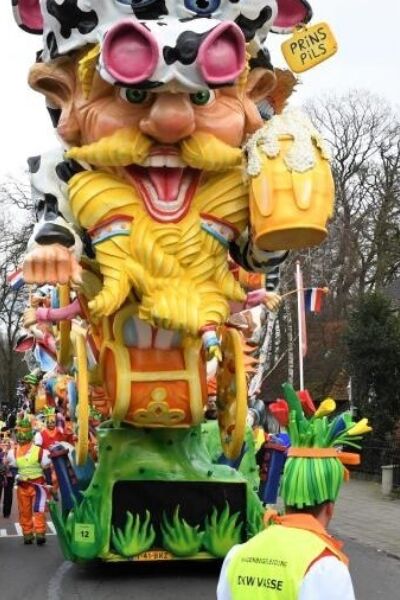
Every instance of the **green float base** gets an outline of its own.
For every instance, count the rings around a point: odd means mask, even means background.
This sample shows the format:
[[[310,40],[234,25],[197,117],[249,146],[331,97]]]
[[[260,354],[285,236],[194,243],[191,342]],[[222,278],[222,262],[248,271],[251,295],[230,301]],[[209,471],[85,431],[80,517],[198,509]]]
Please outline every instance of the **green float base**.
[[[251,430],[246,435],[246,451],[238,470],[215,462],[222,453],[217,423],[212,421],[198,427],[187,429],[138,429],[127,426],[115,427],[109,424],[98,429],[99,461],[92,479],[81,500],[68,514],[62,514],[55,502],[51,506],[51,512],[64,555],[68,560],[85,561],[100,559],[108,561],[169,560],[185,559],[206,560],[223,557],[233,545],[244,541],[262,529],[263,508],[257,494],[259,481]]]

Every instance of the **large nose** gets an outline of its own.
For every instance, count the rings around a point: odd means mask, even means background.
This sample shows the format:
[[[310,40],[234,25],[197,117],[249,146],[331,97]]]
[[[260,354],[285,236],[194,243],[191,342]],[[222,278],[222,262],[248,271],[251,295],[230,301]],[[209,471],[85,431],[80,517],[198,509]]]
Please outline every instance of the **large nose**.
[[[143,133],[157,141],[167,144],[175,144],[192,134],[195,129],[195,118],[193,108],[188,97],[183,94],[160,93],[156,98],[152,106],[148,115],[140,121],[140,128]]]

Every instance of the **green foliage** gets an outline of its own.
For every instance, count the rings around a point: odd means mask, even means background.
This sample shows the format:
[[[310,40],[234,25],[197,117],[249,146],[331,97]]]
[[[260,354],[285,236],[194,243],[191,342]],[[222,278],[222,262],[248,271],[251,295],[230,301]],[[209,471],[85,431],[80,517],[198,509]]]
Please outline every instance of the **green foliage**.
[[[198,531],[200,526],[192,527],[184,519],[179,516],[180,506],[177,506],[171,523],[164,512],[161,527],[163,542],[163,547],[176,556],[192,556],[198,553],[202,543],[203,533]]]
[[[138,514],[133,517],[132,513],[127,510],[127,519],[123,530],[113,527],[112,536],[112,543],[119,554],[126,558],[129,558],[147,550],[152,546],[155,540],[155,532],[150,520],[150,513],[146,510],[146,517],[143,524]]]
[[[376,437],[383,440],[388,433],[392,432],[400,412],[400,318],[391,308],[388,300],[379,293],[365,295],[351,316],[346,334],[346,340],[348,351],[348,357],[352,378],[354,402],[364,415],[370,418],[373,424]]]
[[[228,553],[232,546],[241,542],[241,534],[242,524],[238,523],[239,513],[235,513],[234,515],[230,515],[229,505],[227,504],[219,517],[217,508],[214,508],[211,517],[207,517],[205,521],[205,529],[203,541],[203,545],[207,551],[215,557],[222,558]]]

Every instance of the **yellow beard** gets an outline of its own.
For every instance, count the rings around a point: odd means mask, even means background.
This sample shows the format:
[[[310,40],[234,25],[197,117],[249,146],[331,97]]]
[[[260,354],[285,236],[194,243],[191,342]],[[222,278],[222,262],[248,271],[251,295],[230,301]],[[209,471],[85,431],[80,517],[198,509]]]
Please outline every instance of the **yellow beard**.
[[[116,215],[133,217],[129,235],[111,237],[95,245],[96,258],[103,278],[103,288],[89,305],[93,317],[109,316],[117,311],[126,300],[132,289],[139,300],[138,316],[153,326],[182,331],[197,337],[200,327],[210,323],[218,325],[224,322],[229,314],[228,300],[244,300],[244,291],[228,270],[227,250],[221,243],[201,227],[201,214],[205,213],[232,225],[240,232],[246,227],[248,220],[248,190],[242,179],[242,173],[240,168],[212,175],[199,187],[187,215],[179,223],[162,223],[154,220],[146,211],[139,195],[134,187],[111,175],[96,171],[79,173],[73,177],[70,183],[70,200],[73,213],[79,224],[87,230]]]

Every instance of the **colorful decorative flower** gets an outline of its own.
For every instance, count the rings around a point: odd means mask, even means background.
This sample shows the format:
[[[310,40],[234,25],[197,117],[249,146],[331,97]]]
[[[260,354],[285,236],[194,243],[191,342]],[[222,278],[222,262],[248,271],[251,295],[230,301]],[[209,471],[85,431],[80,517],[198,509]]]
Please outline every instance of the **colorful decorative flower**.
[[[329,415],[336,410],[336,402],[331,398],[326,398],[326,399],[322,401],[316,412],[314,416],[316,418],[321,418]]]
[[[289,410],[286,401],[282,399],[278,399],[277,401],[269,405],[269,409],[272,414],[282,427],[287,427],[289,420]]]
[[[363,435],[372,431],[372,427],[368,425],[368,420],[367,418],[363,418],[352,427],[347,433],[347,435],[352,436],[354,436]]]

